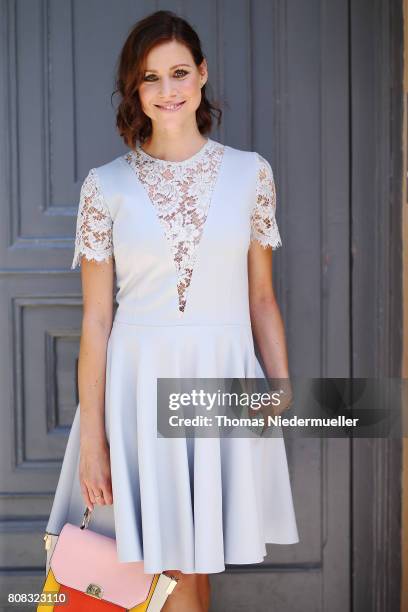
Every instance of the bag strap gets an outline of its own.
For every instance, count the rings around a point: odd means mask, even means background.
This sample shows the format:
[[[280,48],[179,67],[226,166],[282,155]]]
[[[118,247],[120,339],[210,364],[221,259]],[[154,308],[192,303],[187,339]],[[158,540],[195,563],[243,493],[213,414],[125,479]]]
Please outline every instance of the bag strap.
[[[86,508],[83,517],[82,522],[80,526],[80,529],[83,529],[88,527],[90,521],[92,509],[91,511],[87,506]]]

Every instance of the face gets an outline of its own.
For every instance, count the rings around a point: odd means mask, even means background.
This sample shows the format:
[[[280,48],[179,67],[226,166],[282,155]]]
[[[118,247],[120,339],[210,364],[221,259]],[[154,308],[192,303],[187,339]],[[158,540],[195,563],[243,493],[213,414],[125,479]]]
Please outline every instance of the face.
[[[207,65],[205,59],[198,68],[190,51],[185,45],[173,40],[154,47],[147,56],[146,67],[142,83],[139,88],[139,96],[144,113],[151,118],[153,124],[165,128],[177,128],[191,121],[196,121],[195,113],[201,102],[201,88],[207,80]]]

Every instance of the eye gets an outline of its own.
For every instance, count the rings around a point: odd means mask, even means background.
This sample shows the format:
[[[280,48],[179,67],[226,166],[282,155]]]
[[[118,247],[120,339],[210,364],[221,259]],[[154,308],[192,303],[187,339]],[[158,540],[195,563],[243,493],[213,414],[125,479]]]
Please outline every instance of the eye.
[[[174,73],[176,76],[176,78],[182,78],[187,75],[189,74],[189,72],[183,69],[176,69]],[[152,82],[157,79],[156,75],[153,74],[149,74],[144,76],[144,81]]]

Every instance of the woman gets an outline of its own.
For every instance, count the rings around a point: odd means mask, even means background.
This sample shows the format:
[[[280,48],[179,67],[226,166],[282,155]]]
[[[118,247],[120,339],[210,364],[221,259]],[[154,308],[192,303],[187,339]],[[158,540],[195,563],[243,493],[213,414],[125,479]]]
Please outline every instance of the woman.
[[[283,324],[272,286],[272,250],[282,244],[275,218],[275,188],[271,166],[260,154],[227,147],[208,137],[214,114],[222,114],[206,97],[208,70],[198,37],[188,23],[172,13],[161,10],[136,23],[121,52],[117,83],[121,99],[117,115],[117,127],[129,149],[125,154],[89,172],[81,189],[73,267],[81,263],[84,306],[79,361],[79,404],[71,430],[47,531],[58,534],[66,521],[79,523],[85,504],[93,510],[92,529],[116,538],[119,561],[143,561],[147,573],[163,572],[180,578],[163,609],[168,612],[201,612],[209,609],[209,573],[223,572],[226,564],[261,563],[266,553],[265,542],[287,544],[299,542],[293,506],[283,437],[183,438],[157,437],[156,378],[264,377],[261,367],[255,356],[253,339],[255,335],[269,377],[289,379]],[[117,279],[117,310],[113,318],[112,301],[114,271]],[[280,405],[282,411],[290,402],[290,390]]]

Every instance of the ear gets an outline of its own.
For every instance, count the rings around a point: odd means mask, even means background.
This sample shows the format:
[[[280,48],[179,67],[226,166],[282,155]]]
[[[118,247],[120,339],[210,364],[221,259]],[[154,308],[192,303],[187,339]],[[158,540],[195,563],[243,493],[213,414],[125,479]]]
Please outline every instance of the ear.
[[[201,63],[198,67],[198,69],[200,73],[201,82],[201,86],[202,86],[207,82],[208,78],[208,67],[207,63],[206,58],[204,58]]]

